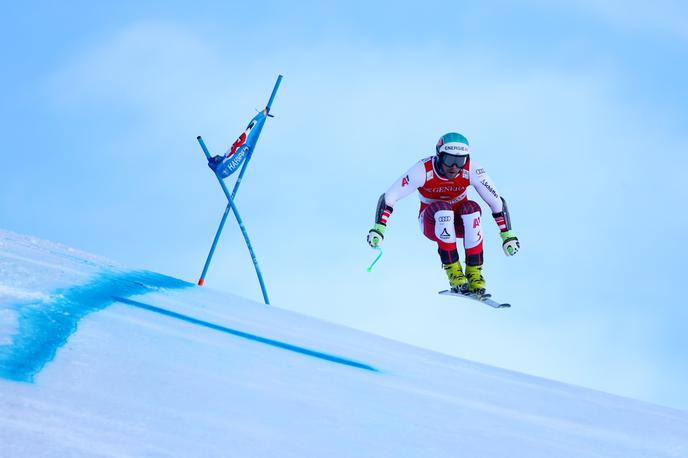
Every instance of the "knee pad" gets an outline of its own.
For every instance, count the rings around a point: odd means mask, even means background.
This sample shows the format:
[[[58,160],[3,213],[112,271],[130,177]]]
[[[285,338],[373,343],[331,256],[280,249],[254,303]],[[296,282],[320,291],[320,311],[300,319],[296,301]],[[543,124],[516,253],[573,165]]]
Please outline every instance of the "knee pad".
[[[482,251],[482,240],[483,240],[480,222],[481,216],[480,212],[475,212],[470,214],[462,214],[461,217],[464,229],[464,247],[468,250],[479,247]]]
[[[454,223],[454,212],[450,209],[446,210],[439,210],[434,214],[435,222],[435,234],[438,240],[442,243],[455,243],[456,239],[456,235]]]

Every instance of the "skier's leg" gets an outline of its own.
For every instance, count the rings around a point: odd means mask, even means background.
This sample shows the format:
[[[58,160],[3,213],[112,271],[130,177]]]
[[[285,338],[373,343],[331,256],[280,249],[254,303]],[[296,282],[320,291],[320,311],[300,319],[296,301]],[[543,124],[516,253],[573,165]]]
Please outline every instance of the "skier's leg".
[[[460,228],[457,228],[457,233],[463,233],[463,239],[467,265],[476,266],[483,264],[483,241],[481,227],[481,208],[476,202],[470,201],[466,201],[456,208],[456,212],[460,219]]]
[[[475,202],[471,201],[467,201],[457,207],[456,212],[460,217],[463,233],[464,247],[466,255],[466,274],[468,278],[469,286],[469,290],[473,292],[484,292],[486,285],[485,279],[482,275],[483,255],[483,240],[481,226],[481,211],[480,206]]]
[[[435,202],[427,207],[420,216],[421,227],[425,236],[429,239],[438,243],[438,250],[444,269],[448,276],[451,288],[457,290],[467,283],[466,278],[463,273],[459,261],[458,252],[456,244],[456,238],[454,218],[454,213],[449,204],[444,202]]]
[[[420,216],[420,220],[423,232],[426,237],[431,240],[437,242],[438,246],[438,252],[443,264],[449,264],[458,260],[458,253],[456,243],[456,236],[454,224],[454,214],[449,204],[444,202],[435,202],[426,207]]]

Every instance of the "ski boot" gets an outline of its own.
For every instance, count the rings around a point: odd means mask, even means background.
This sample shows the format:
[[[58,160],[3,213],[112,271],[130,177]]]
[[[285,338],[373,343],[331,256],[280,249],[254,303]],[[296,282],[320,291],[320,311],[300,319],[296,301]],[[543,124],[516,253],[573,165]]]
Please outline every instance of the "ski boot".
[[[486,282],[481,272],[482,268],[482,265],[478,266],[472,266],[466,265],[466,276],[468,280],[468,285],[467,290],[468,292],[477,296],[484,296],[486,291]]]
[[[461,263],[458,261],[450,264],[443,264],[443,268],[447,275],[449,280],[451,291],[455,293],[465,293],[468,288],[468,281],[462,270]]]

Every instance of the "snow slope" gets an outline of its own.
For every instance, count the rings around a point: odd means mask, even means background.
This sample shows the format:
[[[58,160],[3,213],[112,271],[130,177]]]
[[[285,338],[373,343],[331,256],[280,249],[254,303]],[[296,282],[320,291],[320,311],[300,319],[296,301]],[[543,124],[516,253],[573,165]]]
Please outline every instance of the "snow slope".
[[[0,230],[0,457],[182,456],[191,457],[688,457],[688,413],[524,375],[457,359],[196,286],[152,272],[131,271],[109,261],[53,243]]]

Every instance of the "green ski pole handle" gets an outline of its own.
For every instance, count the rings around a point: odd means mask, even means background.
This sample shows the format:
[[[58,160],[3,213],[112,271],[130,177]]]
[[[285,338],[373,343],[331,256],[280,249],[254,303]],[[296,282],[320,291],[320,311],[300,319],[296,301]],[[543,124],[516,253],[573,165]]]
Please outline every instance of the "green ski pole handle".
[[[381,248],[380,247],[376,247],[373,249],[375,249],[379,252],[376,258],[375,259],[367,269],[367,272],[371,272],[373,268],[380,258],[382,256],[383,252]]]

